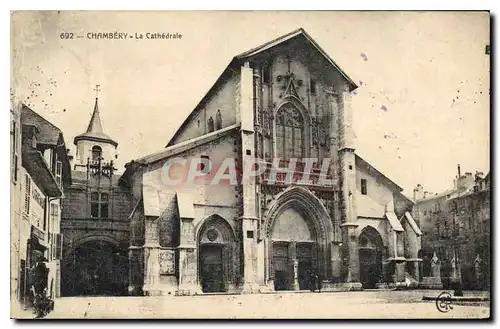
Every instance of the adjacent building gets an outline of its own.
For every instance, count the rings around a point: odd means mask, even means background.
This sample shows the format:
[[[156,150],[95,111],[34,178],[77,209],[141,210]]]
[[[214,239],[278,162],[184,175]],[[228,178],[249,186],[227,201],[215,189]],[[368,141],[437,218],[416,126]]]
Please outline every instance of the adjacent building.
[[[32,271],[36,263],[45,259],[49,268],[48,289],[48,295],[53,298],[60,295],[60,263],[62,248],[62,237],[60,229],[61,200],[71,181],[69,160],[62,132],[58,128],[22,103],[13,104],[11,113],[12,123],[11,130],[12,152],[11,191],[12,195],[11,210],[11,241],[13,245],[11,259],[12,275],[11,290],[16,299],[23,304],[28,305],[31,301],[30,289],[33,283],[33,275]]]
[[[20,290],[25,286],[24,280],[25,275],[20,269],[20,254],[21,248],[20,243],[21,239],[20,235],[21,231],[21,227],[23,224],[23,232],[26,231],[22,217],[22,194],[21,185],[19,179],[19,173],[22,160],[22,156],[21,141],[22,137],[21,126],[21,103],[17,102],[13,99],[11,100],[10,117],[10,200],[11,213],[10,250],[10,277],[11,305],[18,306],[24,297]],[[20,281],[23,277],[23,282]]]
[[[414,202],[402,194],[403,189],[355,152],[350,93],[358,87],[302,28],[235,57],[177,131],[164,149],[128,163],[120,181],[121,186],[130,190],[131,208],[127,217],[130,221],[129,260],[129,293],[150,295],[191,294],[226,291],[248,293],[278,290],[307,290],[310,276],[315,273],[322,279],[324,290],[356,289],[404,285],[411,277],[418,282],[420,266],[420,229],[411,214]],[[167,184],[165,175],[182,177],[191,167],[204,174],[200,180],[175,186]],[[242,165],[256,157],[264,168],[263,174],[242,181]],[[216,169],[227,165],[230,170],[234,158],[237,184],[231,184],[231,179],[213,184]],[[310,181],[300,181],[310,158],[315,158]],[[273,163],[281,168],[275,184],[270,178]],[[178,162],[174,172],[167,170],[172,161]],[[287,168],[293,168],[292,180],[287,180]],[[299,159],[296,167],[290,167],[293,158]],[[321,175],[321,167],[326,162],[326,175]],[[200,159],[209,160],[213,167],[207,166]]]
[[[413,212],[414,217],[423,232],[422,239],[422,268],[423,276],[430,276],[430,263],[434,253],[441,262],[441,276],[444,287],[450,287],[460,279],[465,289],[488,289],[490,275],[490,173],[485,176],[481,172],[461,174],[459,165],[453,188],[440,193],[432,194],[424,192],[422,186],[418,185],[414,192],[414,198],[416,202]]]

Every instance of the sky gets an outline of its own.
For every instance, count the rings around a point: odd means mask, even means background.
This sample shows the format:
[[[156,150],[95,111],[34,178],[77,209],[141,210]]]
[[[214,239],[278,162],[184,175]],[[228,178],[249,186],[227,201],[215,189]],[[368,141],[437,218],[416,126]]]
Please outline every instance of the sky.
[[[117,166],[122,170],[126,162],[163,149],[172,135],[217,79],[233,56],[301,27],[305,29],[341,68],[359,86],[352,98],[356,152],[403,188],[409,197],[418,182],[431,192],[440,192],[451,187],[459,164],[463,172],[490,171],[490,56],[485,54],[485,46],[491,42],[488,13],[472,12],[157,12],[17,12],[11,16],[11,85],[13,94],[62,130],[66,143],[74,153],[73,137],[85,131],[93,110],[96,83],[100,85],[99,104],[104,131],[119,143]],[[181,33],[183,39],[159,40],[136,39],[118,40],[90,40],[85,37],[89,32],[150,33]],[[74,33],[74,39],[61,39],[61,33]]]

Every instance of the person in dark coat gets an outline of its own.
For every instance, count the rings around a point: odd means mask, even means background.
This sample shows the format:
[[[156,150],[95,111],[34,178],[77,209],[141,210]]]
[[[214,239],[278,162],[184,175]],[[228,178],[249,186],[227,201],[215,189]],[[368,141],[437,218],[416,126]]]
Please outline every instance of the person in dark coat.
[[[316,283],[315,281],[315,277],[314,273],[311,272],[309,276],[309,281],[308,279],[310,290],[311,292],[315,292],[315,287]]]
[[[46,288],[47,288],[48,278],[48,274],[49,270],[46,265],[46,260],[45,258],[38,262],[34,270],[34,283],[35,293],[38,294],[43,294]]]
[[[319,293],[321,292],[322,286],[322,281],[320,275],[317,274],[315,275],[316,287]]]

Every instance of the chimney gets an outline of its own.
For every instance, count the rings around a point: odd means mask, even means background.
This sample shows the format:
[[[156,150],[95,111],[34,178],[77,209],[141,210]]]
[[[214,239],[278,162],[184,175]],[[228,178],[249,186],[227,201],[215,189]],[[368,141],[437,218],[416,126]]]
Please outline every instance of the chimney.
[[[458,178],[462,177],[461,176],[460,164],[457,165],[458,173]]]
[[[421,184],[417,184],[416,188],[414,188],[413,193],[414,201],[416,201],[423,198],[423,188]]]

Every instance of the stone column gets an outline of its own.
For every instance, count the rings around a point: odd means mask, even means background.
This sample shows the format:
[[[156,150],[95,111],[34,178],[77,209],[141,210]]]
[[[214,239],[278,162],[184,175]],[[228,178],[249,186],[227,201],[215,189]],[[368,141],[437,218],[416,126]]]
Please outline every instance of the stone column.
[[[358,239],[355,231],[358,226],[357,221],[357,211],[355,195],[356,187],[356,168],[355,159],[354,136],[352,124],[352,117],[351,98],[347,87],[341,91],[337,112],[338,110],[339,162],[339,170],[342,210],[341,209],[342,221],[341,225],[343,240],[343,253],[345,261],[343,265],[347,267],[346,280],[349,289],[361,289],[359,262]]]
[[[413,262],[414,272],[414,277],[416,281],[420,281],[420,265],[421,261],[417,261],[419,260]]]
[[[240,217],[241,223],[243,250],[244,276],[243,293],[259,292],[259,286],[256,273],[258,266],[258,262],[263,262],[263,259],[259,259],[257,249],[257,239],[258,219],[256,209],[256,181],[254,176],[243,176],[241,202],[242,213]],[[253,71],[247,61],[241,68],[240,81],[237,96],[237,114],[238,120],[241,124],[241,147],[239,155],[241,158],[244,171],[245,171],[245,165],[253,164],[255,157],[254,108],[254,86]]]
[[[405,281],[405,262],[403,261],[396,261],[395,266],[395,277],[396,285],[398,285],[398,283],[404,283]]]
[[[135,246],[129,246],[129,280],[128,293],[133,296],[142,295],[141,291],[142,287],[141,276],[143,272],[143,268],[141,265],[142,248]]]
[[[161,289],[159,275],[159,251],[161,247],[159,243],[158,221],[158,217],[145,217],[145,243],[142,248],[143,248],[144,274],[143,291],[146,296],[154,296],[161,295]]]
[[[294,290],[298,290],[300,289],[298,279],[298,264],[297,249],[297,245],[295,241],[293,241],[288,245],[289,251],[289,256],[290,266],[292,270],[292,289]]]
[[[197,259],[197,251],[194,232],[193,218],[182,217],[180,220],[180,244],[178,248],[179,260],[178,268],[179,278],[179,285],[177,293],[179,295],[188,295],[201,294],[202,292],[200,284],[197,281],[198,264]]]
[[[296,291],[300,290],[300,287],[298,279],[298,269],[299,263],[298,259],[294,259],[293,262],[293,290],[297,290]]]
[[[361,288],[360,277],[359,255],[358,248],[358,238],[356,235],[355,231],[358,225],[356,224],[344,224],[341,226],[343,230],[343,235],[346,241],[343,245],[344,253],[344,265],[347,270],[345,281],[350,284],[353,288]]]
[[[256,280],[257,259],[256,244],[256,238],[254,234],[256,231],[256,218],[252,219],[252,218],[247,217],[241,219],[242,223],[243,242],[244,272],[244,281],[243,286],[242,293],[254,293],[259,292],[259,286]]]
[[[341,246],[338,244],[332,244],[331,251],[331,263],[332,281],[336,283],[340,281],[341,275],[342,258],[341,257]]]

